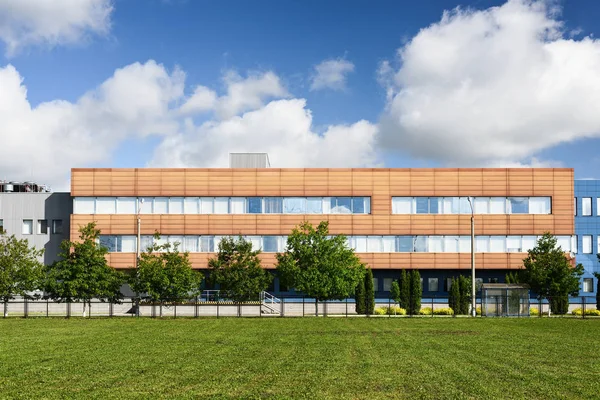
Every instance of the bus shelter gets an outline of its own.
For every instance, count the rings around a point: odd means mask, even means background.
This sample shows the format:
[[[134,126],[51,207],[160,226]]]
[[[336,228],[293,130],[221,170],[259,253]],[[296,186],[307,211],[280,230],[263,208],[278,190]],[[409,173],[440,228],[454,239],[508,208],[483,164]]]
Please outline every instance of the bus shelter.
[[[482,307],[481,312],[482,316],[499,317],[504,317],[508,316],[515,317],[529,316],[530,302],[530,289],[528,285],[522,284],[490,283],[481,285],[482,295]]]

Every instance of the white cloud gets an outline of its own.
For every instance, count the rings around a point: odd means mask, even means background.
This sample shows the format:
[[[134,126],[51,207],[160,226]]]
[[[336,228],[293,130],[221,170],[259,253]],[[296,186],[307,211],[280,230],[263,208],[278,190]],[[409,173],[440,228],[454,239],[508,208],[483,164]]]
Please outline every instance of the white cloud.
[[[192,114],[205,112],[213,110],[216,106],[217,102],[217,97],[216,93],[212,90],[204,86],[199,85],[195,88],[194,92],[185,102],[180,109],[181,114]]]
[[[31,106],[27,98],[27,91],[22,78],[16,69],[10,65],[0,69],[0,137],[2,152],[0,159],[0,177],[19,180],[34,179],[42,183],[61,186],[67,181],[70,167],[92,166],[96,162],[108,160],[113,150],[126,138],[151,134],[175,134],[179,128],[178,121],[173,119],[173,103],[183,96],[184,73],[176,69],[170,75],[163,66],[150,61],[144,64],[135,63],[115,71],[114,75],[94,90],[85,94],[75,103],[57,100],[42,103],[35,107]]]
[[[339,58],[337,59],[326,60],[313,67],[315,69],[310,88],[311,91],[319,90],[328,88],[334,90],[342,90],[346,88],[347,75],[352,72],[353,72],[355,67],[353,63],[343,58]]]
[[[380,82],[388,82],[389,101],[381,121],[381,148],[410,153],[413,157],[436,160],[447,165],[511,165],[525,162],[543,150],[559,144],[582,138],[600,136],[600,113],[596,110],[600,100],[600,42],[590,37],[575,40],[564,34],[559,12],[544,2],[513,0],[501,6],[481,11],[458,9],[444,13],[441,21],[423,29],[399,50],[400,67],[390,73],[387,63],[380,70]]]
[[[7,55],[13,55],[19,50],[27,46],[43,44],[52,47],[57,45],[77,43],[83,40],[91,34],[105,35],[109,32],[111,24],[110,18],[113,10],[112,0],[0,0],[0,40],[5,42]]]
[[[363,120],[350,125],[337,125],[328,127],[323,134],[319,134],[312,129],[312,116],[303,99],[275,100],[257,110],[248,112],[240,117],[235,117],[221,121],[210,121],[198,126],[189,123],[184,133],[166,138],[156,150],[152,166],[188,167],[223,167],[228,165],[228,152],[268,152],[272,165],[279,167],[350,167],[373,166],[377,161],[374,145],[377,126]]]

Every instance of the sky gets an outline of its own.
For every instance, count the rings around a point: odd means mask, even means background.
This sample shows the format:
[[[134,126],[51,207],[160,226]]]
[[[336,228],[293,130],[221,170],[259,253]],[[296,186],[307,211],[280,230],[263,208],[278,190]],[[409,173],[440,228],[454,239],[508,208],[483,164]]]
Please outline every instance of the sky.
[[[191,0],[0,0],[0,180],[33,180],[63,191],[68,188],[71,167],[227,167],[229,152],[268,152],[272,167],[574,167],[576,178],[600,178],[600,41],[600,3],[595,0],[564,1],[494,0],[406,2],[402,1],[312,0],[211,1]]]

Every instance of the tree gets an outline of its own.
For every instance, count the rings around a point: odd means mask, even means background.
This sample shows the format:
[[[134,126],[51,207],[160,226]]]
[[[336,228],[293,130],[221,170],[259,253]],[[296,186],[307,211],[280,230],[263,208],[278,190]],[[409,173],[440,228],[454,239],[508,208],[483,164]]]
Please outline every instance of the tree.
[[[375,303],[375,297],[373,281],[373,277],[372,270],[368,268],[364,278],[365,284],[365,315],[371,315],[374,313]]]
[[[252,243],[240,236],[236,239],[230,237],[226,237],[219,243],[217,257],[209,260],[208,264],[211,271],[210,276],[211,281],[220,285],[221,297],[229,298],[238,304],[245,301],[258,300],[261,292],[267,289],[274,277],[261,267],[261,262],[258,256],[260,250],[252,250]]]
[[[600,273],[596,272],[594,274],[597,280],[596,297],[596,308],[599,309],[600,309]],[[599,257],[600,259],[600,256]]]
[[[276,254],[278,273],[284,283],[289,287],[294,287],[298,290],[315,299],[315,312],[318,316],[318,309],[317,305],[319,301],[335,299],[342,300],[352,295],[359,281],[364,277],[365,267],[355,254],[353,249],[347,247],[345,235],[328,236],[328,222],[322,221],[316,229],[309,222],[305,222],[294,228],[287,240],[286,252]]]
[[[469,315],[469,310],[471,299],[471,280],[465,276],[459,275],[457,282],[459,289],[459,305],[458,307],[460,315]]]
[[[8,316],[7,302],[17,296],[29,298],[29,293],[39,288],[43,274],[43,264],[38,260],[43,254],[43,250],[38,250],[33,247],[29,247],[28,239],[17,239],[14,235],[8,236],[0,229],[0,297],[4,304],[4,316]]]
[[[355,294],[355,309],[356,313],[360,315],[365,314],[365,281],[364,279],[360,279],[356,287]]]
[[[119,302],[122,297],[120,288],[125,279],[124,275],[109,266],[105,257],[109,250],[97,243],[101,232],[92,221],[85,226],[79,228],[80,240],[75,242],[64,240],[61,244],[60,260],[47,267],[43,285],[48,297],[57,302],[66,302],[83,301],[83,317],[86,317],[86,304],[91,305],[91,300],[96,298],[102,301]]]
[[[409,315],[419,315],[421,307],[422,287],[421,279],[419,271],[415,269],[412,269],[409,275],[410,281]]]
[[[579,292],[579,279],[583,273],[583,267],[580,263],[573,268],[562,250],[557,244],[556,238],[551,233],[545,233],[538,241],[536,247],[528,251],[528,256],[524,261],[524,268],[522,276],[523,281],[529,285],[533,292],[537,294],[539,300],[545,298],[549,300],[551,312],[559,314],[566,312],[568,307],[568,295],[578,296]]]
[[[399,281],[400,291],[399,306],[407,310],[409,309],[410,293],[410,286],[409,273],[408,275],[404,269],[401,272]]]
[[[449,290],[448,306],[453,310],[455,315],[459,313],[460,309],[459,305],[460,299],[460,286],[457,279],[453,277],[451,280],[451,286]]]
[[[391,285],[390,293],[390,297],[394,300],[395,303],[399,303],[400,301],[400,287],[397,281],[394,280]]]
[[[202,278],[200,273],[192,269],[189,252],[178,252],[178,243],[170,243],[158,244],[160,236],[157,232],[154,236],[154,243],[141,254],[137,270],[130,276],[130,285],[135,292],[144,294],[147,299],[154,303],[161,302],[160,314],[162,318],[162,303],[175,303],[190,299],[198,294]]]

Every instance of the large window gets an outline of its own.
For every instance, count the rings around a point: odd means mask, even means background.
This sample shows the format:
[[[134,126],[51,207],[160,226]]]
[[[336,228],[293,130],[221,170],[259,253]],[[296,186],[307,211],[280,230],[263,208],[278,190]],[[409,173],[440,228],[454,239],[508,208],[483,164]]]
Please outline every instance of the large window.
[[[383,291],[387,292],[391,291],[391,288],[393,280],[392,278],[384,278],[383,281]]]
[[[47,220],[38,220],[37,223],[37,234],[47,234],[48,232],[48,225]]]
[[[27,219],[22,221],[22,234],[25,235],[29,235],[33,234],[33,220],[29,219]]]
[[[589,197],[585,197],[583,198],[582,199],[582,216],[591,216],[592,214],[592,199]]]
[[[545,197],[436,197],[392,197],[392,214],[471,214],[472,210],[476,214],[551,214],[551,197]]]
[[[583,281],[583,292],[590,293],[594,291],[593,286],[593,278],[584,278]]]
[[[52,233],[55,234],[62,234],[63,232],[63,221],[59,219],[56,219],[52,220]]]
[[[428,281],[428,290],[431,292],[436,292],[440,289],[439,288],[438,278],[429,278]]]
[[[592,235],[582,235],[582,252],[585,254],[592,254],[592,247],[593,249],[592,240]]]

